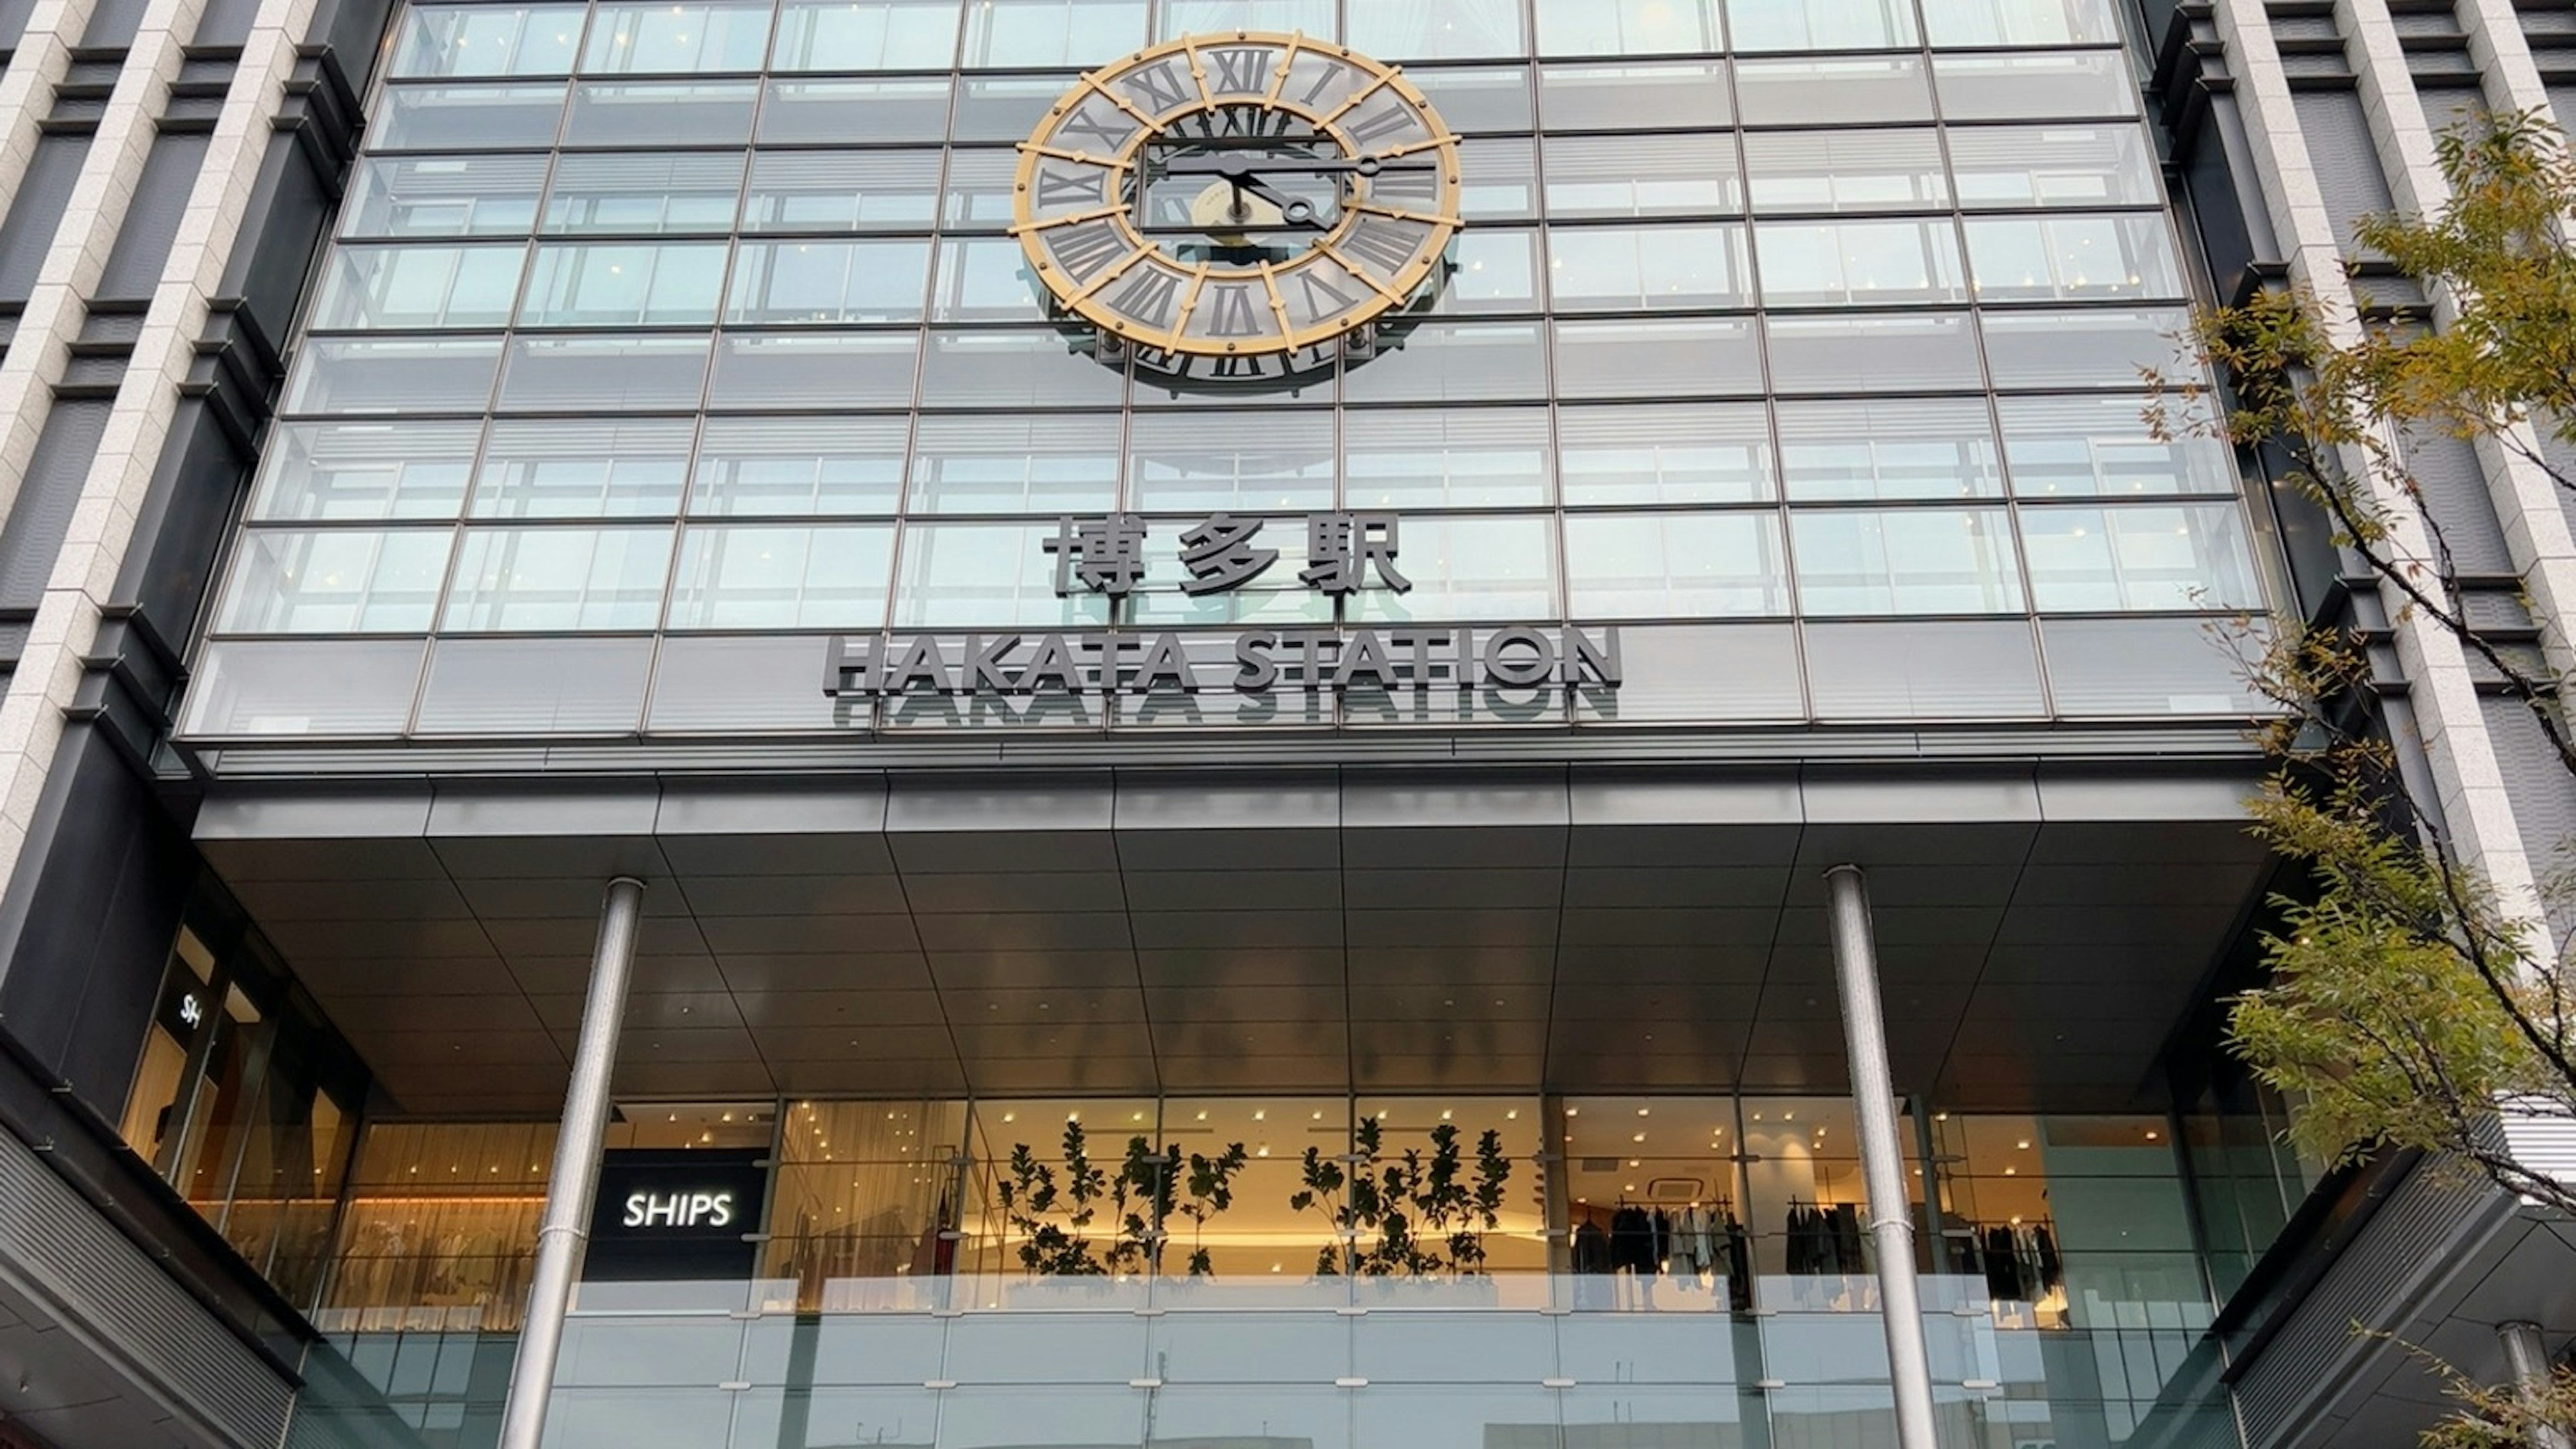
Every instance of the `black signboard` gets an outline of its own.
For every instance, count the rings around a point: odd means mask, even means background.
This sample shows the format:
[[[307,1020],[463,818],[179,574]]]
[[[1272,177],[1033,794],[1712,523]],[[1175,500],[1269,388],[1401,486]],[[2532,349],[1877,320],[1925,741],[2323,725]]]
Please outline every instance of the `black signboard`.
[[[761,1232],[766,1181],[765,1152],[758,1149],[630,1149],[605,1152],[583,1276],[592,1281],[626,1281],[749,1278],[755,1270],[757,1245],[746,1237]]]

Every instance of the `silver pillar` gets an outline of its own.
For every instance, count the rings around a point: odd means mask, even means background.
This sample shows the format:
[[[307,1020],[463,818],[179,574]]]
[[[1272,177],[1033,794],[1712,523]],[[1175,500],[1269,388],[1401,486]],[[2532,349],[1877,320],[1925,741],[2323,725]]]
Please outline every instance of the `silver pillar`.
[[[2528,1322],[2509,1322],[2498,1325],[2498,1336],[2517,1390],[2527,1404],[2545,1393],[2553,1371],[2545,1340],[2538,1325]],[[2571,1449],[2568,1435],[2556,1428],[2544,1426],[2535,1429],[2531,1436],[2531,1449]]]
[[[568,1308],[585,1251],[610,1103],[611,1072],[627,1000],[644,887],[637,879],[620,877],[608,885],[568,1090],[555,1150],[527,1308],[517,1348],[499,1443],[501,1449],[539,1449]]]
[[[1849,1055],[1869,1219],[1893,1382],[1898,1449],[1936,1449],[1935,1418],[1901,1148],[1899,1142],[1870,910],[1864,874],[1854,865],[1839,865],[1828,870],[1832,939]]]

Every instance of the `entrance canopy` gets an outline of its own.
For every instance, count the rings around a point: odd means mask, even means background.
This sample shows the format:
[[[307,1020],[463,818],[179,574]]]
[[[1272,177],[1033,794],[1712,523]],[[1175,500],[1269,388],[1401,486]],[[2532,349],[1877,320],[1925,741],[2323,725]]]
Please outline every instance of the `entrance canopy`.
[[[2269,857],[2244,831],[2244,764],[2125,770],[2044,763],[2007,769],[1676,774],[1574,766],[1524,772],[1196,771],[857,775],[749,783],[672,776],[539,785],[459,780],[217,786],[196,827],[203,850],[406,1114],[552,1114],[560,1106],[604,884],[629,873],[648,883],[640,956],[614,1089],[623,1097],[1403,1090],[1832,1092],[1847,1085],[1821,872],[1848,860],[1870,874],[1896,1083],[1962,1109],[2116,1110],[2151,1099],[2154,1056],[2261,890]]]

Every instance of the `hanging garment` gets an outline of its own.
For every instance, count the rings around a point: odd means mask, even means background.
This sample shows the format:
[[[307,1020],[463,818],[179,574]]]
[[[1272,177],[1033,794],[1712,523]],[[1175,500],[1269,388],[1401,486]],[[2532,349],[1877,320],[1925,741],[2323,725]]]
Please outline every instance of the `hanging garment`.
[[[1609,1274],[1615,1269],[1611,1236],[1597,1223],[1588,1218],[1574,1229],[1572,1252],[1573,1271],[1578,1274]]]
[[[1999,1301],[2021,1301],[2027,1297],[2019,1277],[2019,1260],[2011,1229],[2002,1227],[1986,1230],[1981,1245],[1989,1297]]]
[[[1847,1274],[1858,1274],[1866,1271],[1857,1212],[1854,1204],[1844,1203],[1833,1209],[1832,1240],[1836,1271]]]
[[[1658,1208],[1653,1211],[1651,1219],[1654,1236],[1654,1248],[1653,1257],[1659,1272],[1673,1256],[1675,1235],[1673,1220],[1666,1210]]]
[[[1613,1215],[1610,1231],[1614,1269],[1622,1269],[1650,1276],[1657,1270],[1652,1219],[1641,1207],[1621,1206]]]
[[[1726,1216],[1725,1229],[1727,1264],[1730,1286],[1730,1306],[1737,1311],[1751,1311],[1753,1280],[1750,1264],[1748,1235],[1730,1211]]]
[[[1701,1209],[1694,1207],[1693,1256],[1696,1263],[1704,1270],[1713,1271],[1718,1268],[1719,1210],[1715,1208]]]
[[[2047,1226],[2042,1225],[2034,1228],[2034,1241],[2039,1277],[2039,1290],[2043,1295],[2060,1289],[2063,1285],[2063,1263],[2052,1234]]]

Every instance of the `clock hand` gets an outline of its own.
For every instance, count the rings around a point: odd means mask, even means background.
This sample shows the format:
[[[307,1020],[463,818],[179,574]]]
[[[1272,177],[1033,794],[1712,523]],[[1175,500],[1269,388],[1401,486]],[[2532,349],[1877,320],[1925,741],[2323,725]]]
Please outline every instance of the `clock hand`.
[[[1238,196],[1247,192],[1279,208],[1282,220],[1290,226],[1319,231],[1327,230],[1316,214],[1316,208],[1311,201],[1284,193],[1256,175],[1247,175],[1235,181]]]

